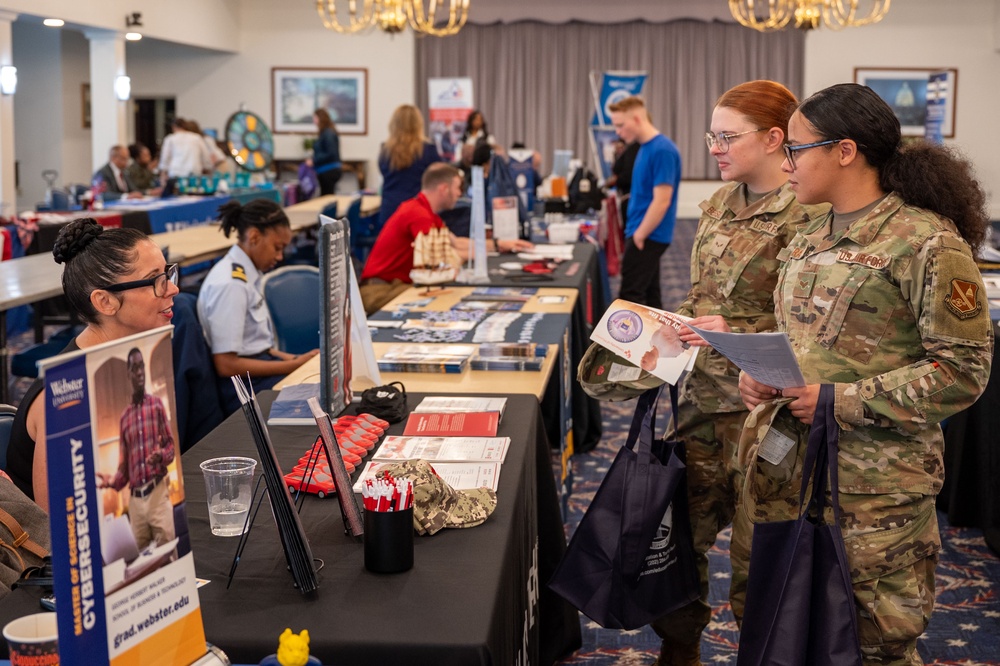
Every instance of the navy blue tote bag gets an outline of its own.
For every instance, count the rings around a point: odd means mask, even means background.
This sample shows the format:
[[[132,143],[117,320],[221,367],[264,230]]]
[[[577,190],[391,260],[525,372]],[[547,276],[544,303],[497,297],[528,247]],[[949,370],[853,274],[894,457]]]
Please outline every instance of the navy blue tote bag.
[[[759,523],[754,526],[744,618],[741,629],[737,666],[858,666],[862,664],[853,591],[843,538],[839,526],[840,514],[837,466],[839,427],[834,417],[834,385],[824,384],[821,388],[805,455],[799,501],[800,514],[797,520]],[[823,522],[828,476],[834,520],[832,524]],[[811,475],[812,491],[807,504],[805,499]]]
[[[603,627],[631,630],[644,626],[655,619],[698,598],[700,589],[687,508],[683,445],[673,441],[654,441],[656,404],[663,386],[646,391],[640,397],[626,443],[618,453],[568,546],[565,555],[550,580],[549,587]],[[676,423],[677,405],[677,387],[671,386],[671,400]]]

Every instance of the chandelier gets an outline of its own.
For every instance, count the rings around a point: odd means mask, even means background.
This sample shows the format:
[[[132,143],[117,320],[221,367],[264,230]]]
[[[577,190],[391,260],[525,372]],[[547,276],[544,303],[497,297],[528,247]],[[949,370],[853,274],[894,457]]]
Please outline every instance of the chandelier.
[[[889,10],[891,0],[729,0],[729,5],[732,15],[741,25],[763,32],[782,30],[790,25],[805,30],[818,28],[822,24],[836,30],[846,27],[856,27],[872,24],[881,20]]]
[[[365,32],[376,26],[385,32],[392,34],[401,32],[408,25],[417,33],[442,37],[457,34],[467,21],[470,0],[316,0],[317,11],[325,28],[342,33],[356,33]]]

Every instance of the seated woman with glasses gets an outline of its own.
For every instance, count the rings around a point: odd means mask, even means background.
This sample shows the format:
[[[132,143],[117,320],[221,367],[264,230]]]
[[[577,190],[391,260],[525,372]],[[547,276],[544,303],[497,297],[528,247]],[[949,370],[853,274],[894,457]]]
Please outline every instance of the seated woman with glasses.
[[[66,348],[66,352],[86,348],[169,324],[172,317],[173,297],[179,292],[177,264],[166,266],[162,250],[142,232],[132,229],[105,229],[92,218],[74,220],[61,230],[53,248],[54,260],[65,265],[62,280],[63,289],[70,308],[87,326]],[[17,486],[45,510],[48,506],[44,411],[44,401],[36,399],[43,393],[44,382],[36,379],[22,399],[13,423],[7,455],[7,472]]]
[[[263,274],[283,259],[284,251],[292,238],[289,220],[280,206],[273,201],[258,199],[242,205],[236,200],[227,202],[218,209],[222,232],[228,237],[235,230],[239,240],[210,271],[201,288],[197,305],[198,315],[211,349],[224,409],[227,414],[239,409],[240,404],[230,377],[249,374],[255,392],[270,389],[286,375],[303,364],[318,353],[318,348],[298,356],[277,350],[270,324],[270,315],[262,291]]]

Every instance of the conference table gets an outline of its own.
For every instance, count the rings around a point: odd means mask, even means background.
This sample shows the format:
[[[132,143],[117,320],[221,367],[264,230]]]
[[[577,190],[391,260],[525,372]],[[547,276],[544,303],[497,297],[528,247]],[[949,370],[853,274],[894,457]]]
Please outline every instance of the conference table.
[[[572,447],[575,452],[588,452],[598,445],[601,438],[601,418],[600,403],[586,394],[575,380],[577,367],[590,343],[590,332],[603,315],[606,306],[603,287],[604,277],[596,245],[586,242],[574,243],[572,258],[555,266],[550,273],[539,274],[505,268],[513,263],[526,264],[530,261],[509,254],[493,255],[487,258],[488,284],[492,286],[516,287],[573,288],[579,293],[572,313],[569,358],[571,370],[572,430]],[[559,432],[549,427],[549,435],[552,441],[557,441]],[[551,395],[546,399],[546,405],[554,405],[559,396]]]
[[[86,216],[93,217],[106,227],[134,228],[150,235],[180,230],[192,226],[211,224],[217,220],[219,207],[231,199],[244,204],[255,199],[267,199],[280,203],[280,193],[275,189],[241,189],[229,193],[210,196],[187,195],[165,198],[120,199],[115,201],[107,202],[103,210],[40,213],[38,219],[38,231],[35,239],[28,251],[42,253],[50,251],[60,229],[71,221]]]
[[[937,508],[947,514],[949,525],[956,527],[977,527],[983,529],[986,544],[1000,556],[1000,489],[997,485],[997,479],[1000,474],[1000,453],[996,445],[997,434],[1000,430],[1000,363],[995,355],[990,376],[984,392],[973,406],[948,418],[944,425],[945,447],[944,452],[945,480],[937,501]],[[994,322],[994,349],[1000,348],[1000,327]]]
[[[337,206],[336,217],[345,217],[351,203],[358,198],[358,195],[341,195],[336,194],[320,196],[285,208],[286,212],[293,225],[314,224],[318,224],[318,217],[327,206],[335,203]],[[368,216],[377,213],[381,204],[381,195],[362,194],[360,211],[362,216]]]
[[[221,455],[257,455],[243,412],[236,413],[182,456],[189,531],[197,576],[211,581],[198,591],[207,640],[223,649],[235,663],[255,664],[274,651],[282,629],[309,630],[312,654],[328,665],[418,665],[550,664],[581,645],[578,612],[548,590],[546,583],[565,550],[565,538],[537,398],[532,395],[510,395],[498,434],[512,439],[500,476],[497,509],[483,525],[467,529],[446,529],[433,536],[415,536],[414,567],[400,574],[371,574],[363,568],[363,543],[344,534],[344,527],[337,499],[305,496],[299,513],[314,556],[322,561],[317,592],[303,596],[293,585],[269,509],[259,511],[229,590],[226,583],[238,540],[211,535],[200,462]],[[281,468],[287,471],[312,444],[318,432],[314,426],[285,426],[268,428]],[[13,618],[37,611],[39,592],[21,587],[0,603],[0,626]],[[258,396],[264,415],[276,394],[269,390]],[[410,393],[407,406],[412,409],[424,396]],[[389,434],[401,434],[403,422],[390,426]]]

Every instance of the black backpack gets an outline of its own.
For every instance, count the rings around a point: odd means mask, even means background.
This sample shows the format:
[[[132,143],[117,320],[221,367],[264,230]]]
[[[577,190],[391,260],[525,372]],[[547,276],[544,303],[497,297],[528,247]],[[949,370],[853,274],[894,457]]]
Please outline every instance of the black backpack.
[[[599,211],[604,197],[596,176],[588,169],[581,167],[576,172],[569,186],[568,191],[570,202],[570,213],[586,213],[590,211]]]

